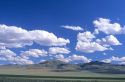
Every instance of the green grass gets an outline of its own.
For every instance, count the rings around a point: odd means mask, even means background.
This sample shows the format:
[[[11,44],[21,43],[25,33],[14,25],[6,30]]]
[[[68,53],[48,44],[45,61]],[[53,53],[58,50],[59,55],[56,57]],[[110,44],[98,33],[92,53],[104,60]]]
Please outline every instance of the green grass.
[[[105,74],[93,73],[88,71],[74,72],[50,72],[38,69],[15,69],[17,68],[13,69],[12,68],[8,69],[0,69],[0,82],[125,82],[125,74]],[[40,81],[37,81],[38,80]]]
[[[110,79],[95,79],[97,78],[93,79],[75,79],[74,77],[74,79],[60,78],[37,78],[33,77],[35,78],[31,77],[20,77],[22,76],[17,77],[15,76],[13,77],[9,76],[11,77],[8,76],[4,77],[6,76],[2,77],[4,76],[0,77],[0,82],[125,82],[125,80],[121,80],[117,79],[119,80],[114,79],[116,80]]]
[[[79,77],[112,77],[117,78],[115,77],[124,78],[125,76],[125,74],[107,74],[93,73],[88,71],[74,72],[48,72],[43,70],[37,69],[32,70],[22,69],[0,69],[0,74],[4,74],[17,75],[27,75],[42,76],[64,76]]]

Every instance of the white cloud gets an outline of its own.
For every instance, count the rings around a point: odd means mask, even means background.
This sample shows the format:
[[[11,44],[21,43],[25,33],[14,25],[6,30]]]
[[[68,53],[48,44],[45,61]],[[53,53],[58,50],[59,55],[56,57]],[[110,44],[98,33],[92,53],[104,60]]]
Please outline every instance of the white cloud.
[[[21,57],[29,59],[29,57],[33,57],[37,58],[41,56],[47,56],[48,52],[42,49],[43,50],[35,49],[29,49],[29,51],[23,51],[20,55]]]
[[[118,57],[112,56],[111,58],[102,60],[102,62],[109,63],[111,63],[116,62],[118,64],[125,64],[125,57]]]
[[[16,53],[15,53],[8,49],[9,48],[16,48],[28,46],[32,46],[34,42],[42,46],[65,46],[69,43],[70,43],[69,39],[65,39],[60,37],[58,37],[54,34],[43,30],[33,30],[29,31],[25,29],[23,29],[20,27],[13,26],[1,25],[0,23],[0,49],[3,49],[0,52],[0,60],[3,61],[7,61],[11,63],[18,64],[31,64],[35,63],[33,61],[28,58],[31,57],[38,57],[47,55],[47,51],[43,50],[35,49],[30,49],[29,51],[25,51],[21,53],[21,54],[17,56]]]
[[[3,49],[5,50],[0,50],[0,56],[10,57],[13,56],[17,56],[15,55],[17,54],[12,51],[8,49]]]
[[[70,52],[67,48],[59,47],[50,47],[49,50],[49,54],[69,54]]]
[[[35,42],[41,45],[50,46],[64,46],[69,43],[70,43],[69,39],[60,38],[56,38],[58,37],[52,33],[46,32],[48,31],[40,30],[35,30],[28,32],[30,33],[32,37]]]
[[[88,42],[92,41],[93,37],[94,39],[95,37],[96,36],[89,31],[85,31],[87,32],[79,33],[78,32],[77,39],[79,41],[83,41]]]
[[[109,63],[113,62],[112,61],[111,59],[105,59],[103,60],[102,61],[102,62]]]
[[[108,35],[110,36],[106,36],[106,37],[101,39],[97,39],[96,42],[101,44],[104,45],[110,46],[111,45],[122,45],[122,43],[120,43],[116,37],[112,35]]]
[[[60,54],[55,56],[57,59],[64,59],[64,55],[63,54]]]
[[[85,31],[87,32],[79,33],[78,33],[77,37],[77,41],[76,48],[74,48],[78,51],[84,52],[87,53],[93,53],[97,51],[98,51],[113,50],[111,46],[114,46],[121,45],[123,44],[119,42],[117,38],[113,35],[109,35],[103,38],[99,39],[94,35],[98,33],[93,33],[95,32],[91,33],[90,31]]]
[[[57,60],[59,60],[65,62],[80,61],[81,61],[85,63],[91,62],[91,59],[88,59],[87,57],[74,54],[71,56],[65,58],[62,54],[58,54],[60,55],[56,55]]]
[[[123,29],[119,23],[111,23],[111,20],[103,18],[99,18],[98,20],[94,20],[93,23],[96,28],[100,31],[105,33],[106,34],[120,34],[124,32],[125,33],[124,27]]]
[[[13,47],[17,48],[18,47],[22,47],[28,45],[32,45],[32,38],[28,32],[28,31],[19,27],[14,26],[0,25],[0,45],[2,45],[4,47],[12,48]]]
[[[91,62],[91,59],[88,59],[87,57],[74,54],[74,55],[68,57],[68,59],[70,59],[72,61],[84,61],[82,62],[87,63]]]
[[[69,63],[70,61],[70,59],[66,58],[65,58],[63,54],[59,54],[55,56],[56,59],[61,61],[64,62]]]
[[[77,41],[76,48],[74,48],[78,51],[79,51],[87,53],[92,53],[96,51],[104,51],[109,49],[107,48],[102,45],[101,45],[95,41],[92,40],[96,38],[94,34],[93,35],[90,31],[86,31],[88,32],[78,33],[77,37]]]
[[[93,33],[94,34],[99,34],[99,30],[97,29],[95,29]]]
[[[15,57],[7,60],[9,61],[13,64],[23,64],[21,65],[28,64],[34,64],[34,62],[32,60],[23,58],[19,56]]]
[[[0,47],[1,49],[6,48],[14,48],[23,47],[27,45],[30,46],[34,43],[32,42],[35,42],[41,45],[48,46],[64,46],[69,43],[70,43],[69,39],[60,38],[59,36],[59,38],[55,35],[52,33],[46,32],[48,31],[40,30],[36,30],[28,31],[19,27],[14,26],[0,25]]]
[[[12,51],[8,49],[4,49],[6,50],[0,50],[0,61],[7,61],[8,63],[15,64],[33,64],[34,62],[28,59],[23,58],[19,56],[17,56],[17,54]]]
[[[56,58],[62,61],[68,62],[77,61],[90,62],[91,60],[84,56],[77,55],[75,54],[71,56],[65,58],[63,54],[69,54],[70,52],[70,50],[64,47],[71,41],[69,39],[65,39],[60,37],[58,37],[53,33],[43,30],[31,30],[29,31],[20,27],[3,25],[0,24],[0,60],[7,61],[17,64],[31,64],[35,63],[31,60],[30,61],[30,57],[34,57],[37,58],[41,56],[46,56],[48,53],[54,55],[52,54],[56,54]],[[113,50],[112,47],[112,46],[123,45],[119,41],[113,34],[121,34],[125,33],[125,27],[122,28],[120,24],[118,23],[110,23],[112,22],[108,19],[100,18],[97,20],[96,20],[93,22],[96,28],[95,28],[94,32],[87,31],[82,33],[78,33],[77,38],[76,50],[79,51],[87,53],[93,53],[97,51]],[[37,49],[31,49],[27,51],[23,51],[20,55],[17,56],[14,52],[8,49],[9,48],[16,48],[28,46],[32,46],[34,42],[42,46],[49,46],[49,48],[48,52],[42,49],[43,50]],[[102,60],[105,62],[111,62],[115,61],[116,62],[125,63],[125,61],[123,61],[125,58],[123,57],[121,58],[117,57],[113,57],[108,59]],[[70,26],[66,25],[68,26],[61,26],[67,29],[78,31],[83,31],[83,28],[82,28],[78,26]],[[99,39],[94,35],[100,34],[100,32],[104,32],[104,33],[109,35],[103,38]],[[60,55],[57,55],[58,54]]]
[[[62,26],[63,28],[72,30],[77,31],[84,31],[82,30],[84,29],[79,26],[73,26],[65,25],[67,26]]]
[[[110,45],[121,45],[121,44],[117,39],[115,36],[111,35],[107,36],[106,37],[103,41]]]
[[[79,51],[87,53],[92,53],[96,51],[104,51],[109,49],[95,42],[86,42],[78,41],[76,46],[76,50]]]

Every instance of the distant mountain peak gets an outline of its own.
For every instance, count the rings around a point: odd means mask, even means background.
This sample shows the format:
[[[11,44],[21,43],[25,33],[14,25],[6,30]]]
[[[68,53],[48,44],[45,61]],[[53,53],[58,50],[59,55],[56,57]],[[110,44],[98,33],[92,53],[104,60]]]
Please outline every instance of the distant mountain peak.
[[[38,69],[43,70],[41,69],[48,71],[60,72],[69,71],[84,71],[84,70],[92,72],[100,73],[104,73],[119,74],[125,74],[125,65],[119,65],[107,63],[102,62],[98,61],[93,61],[88,63],[78,64],[74,64],[66,63],[62,61],[58,60],[47,60],[49,61],[45,61],[38,64],[24,65],[2,65],[1,64],[0,69],[6,68],[7,69],[11,68],[22,69],[24,68],[30,70],[28,69],[33,69],[37,70]]]
[[[86,64],[93,65],[93,64],[100,65],[104,64],[108,64],[110,63],[106,63],[98,61],[92,61]]]
[[[38,64],[67,64],[65,62],[58,60],[49,60],[47,61],[41,62]]]

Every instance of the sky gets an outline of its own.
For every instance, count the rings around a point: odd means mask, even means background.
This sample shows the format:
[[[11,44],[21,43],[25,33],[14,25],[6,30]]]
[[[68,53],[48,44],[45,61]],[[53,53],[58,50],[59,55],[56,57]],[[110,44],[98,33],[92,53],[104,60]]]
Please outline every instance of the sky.
[[[32,64],[42,62],[48,60],[59,60],[64,62],[73,63],[87,63],[93,61],[100,61],[110,63],[125,64],[125,27],[124,28],[125,22],[125,9],[124,0],[0,0],[0,64]]]

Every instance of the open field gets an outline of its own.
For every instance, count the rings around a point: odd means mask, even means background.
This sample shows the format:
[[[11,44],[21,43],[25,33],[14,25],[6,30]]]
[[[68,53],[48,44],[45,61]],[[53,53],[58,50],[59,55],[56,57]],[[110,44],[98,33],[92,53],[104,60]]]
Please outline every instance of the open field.
[[[0,82],[125,82],[125,78],[110,78],[112,77],[108,78],[94,77],[71,77],[57,76],[33,76],[27,75],[29,76],[25,75],[0,75]]]
[[[0,82],[125,82],[125,74],[105,74],[93,73],[88,71],[74,72],[49,72],[42,70],[35,70],[31,69],[33,70],[21,69],[0,69]]]
[[[125,74],[109,74],[95,73],[87,71],[73,72],[48,72],[43,70],[37,69],[38,70],[33,69],[35,70],[31,69],[32,70],[26,69],[16,69],[12,68],[14,69],[11,68],[9,69],[0,69],[0,74],[4,74],[15,75],[26,75],[41,76],[65,76],[69,77],[67,76],[76,77],[110,77],[117,78],[115,77],[124,78],[125,76]]]

